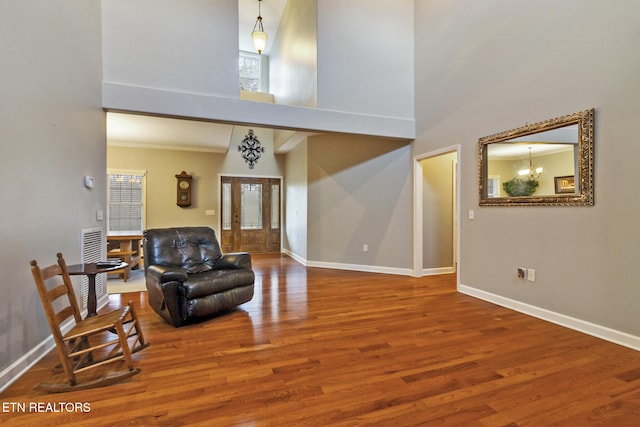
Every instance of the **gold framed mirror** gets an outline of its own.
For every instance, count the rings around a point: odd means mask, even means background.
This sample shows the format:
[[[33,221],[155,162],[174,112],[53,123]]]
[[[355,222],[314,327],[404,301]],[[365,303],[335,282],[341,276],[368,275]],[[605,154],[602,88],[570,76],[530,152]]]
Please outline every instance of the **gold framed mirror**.
[[[478,142],[479,154],[479,206],[592,206],[594,202],[593,177],[594,173],[594,109],[590,109],[480,138]]]

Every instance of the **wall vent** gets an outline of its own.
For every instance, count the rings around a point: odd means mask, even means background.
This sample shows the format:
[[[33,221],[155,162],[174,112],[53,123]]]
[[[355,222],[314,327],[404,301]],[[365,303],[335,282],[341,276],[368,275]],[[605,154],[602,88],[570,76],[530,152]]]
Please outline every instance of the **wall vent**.
[[[88,263],[97,262],[106,259],[106,240],[104,236],[104,230],[101,228],[90,228],[81,230],[81,258],[83,263]],[[98,274],[96,277],[96,296],[99,298],[105,294],[105,278],[106,274]],[[87,276],[81,276],[81,293],[82,307],[87,308],[88,280]]]

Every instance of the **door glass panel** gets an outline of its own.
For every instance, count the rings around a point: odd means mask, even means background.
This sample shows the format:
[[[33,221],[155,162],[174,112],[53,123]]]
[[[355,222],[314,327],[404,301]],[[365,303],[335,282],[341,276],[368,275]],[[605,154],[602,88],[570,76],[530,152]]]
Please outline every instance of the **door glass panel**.
[[[275,184],[271,186],[271,229],[278,229],[279,227],[279,184]]]
[[[231,183],[226,182],[222,184],[222,194],[223,200],[222,205],[223,209],[222,214],[222,222],[223,230],[231,230]]]
[[[262,229],[262,184],[241,184],[241,230]]]

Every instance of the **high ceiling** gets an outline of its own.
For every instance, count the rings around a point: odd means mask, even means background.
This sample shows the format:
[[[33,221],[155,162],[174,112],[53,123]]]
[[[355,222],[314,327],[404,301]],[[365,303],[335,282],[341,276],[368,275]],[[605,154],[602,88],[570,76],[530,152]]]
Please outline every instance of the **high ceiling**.
[[[225,153],[228,148],[233,130],[233,125],[224,124],[202,121],[108,112],[107,117],[107,142],[112,145],[158,148],[168,148],[192,151],[199,151]],[[252,40],[250,36],[258,15],[258,0],[238,0],[239,32],[239,50],[254,51]],[[275,38],[281,17],[288,0],[262,0],[260,6],[264,29],[269,37],[264,54],[268,56],[271,43]]]
[[[177,149],[189,151],[197,151],[221,153],[227,152],[233,128],[231,125],[203,121],[187,120],[141,115],[107,112],[107,142],[111,145],[168,149]]]

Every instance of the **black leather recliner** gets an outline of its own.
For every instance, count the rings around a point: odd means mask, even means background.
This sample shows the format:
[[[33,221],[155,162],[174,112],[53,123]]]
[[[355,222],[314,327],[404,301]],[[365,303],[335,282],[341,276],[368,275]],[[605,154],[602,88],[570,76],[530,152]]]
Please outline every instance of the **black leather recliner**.
[[[231,309],[252,299],[254,291],[254,273],[251,267],[251,255],[247,252],[222,254],[215,232],[210,227],[177,227],[179,228],[151,229],[144,232],[143,250],[146,284],[149,302],[154,311],[169,323],[176,327],[182,326],[193,320]]]

